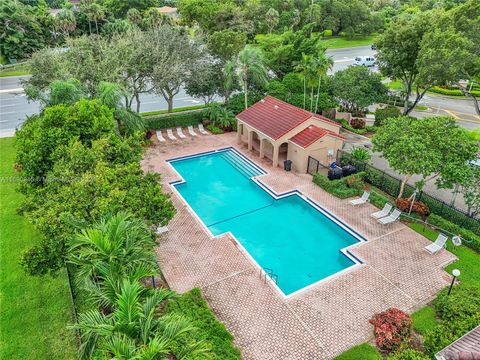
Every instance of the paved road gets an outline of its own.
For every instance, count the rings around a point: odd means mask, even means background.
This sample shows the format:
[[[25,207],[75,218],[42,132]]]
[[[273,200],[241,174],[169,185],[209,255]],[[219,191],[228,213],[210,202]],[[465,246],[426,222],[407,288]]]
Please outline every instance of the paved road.
[[[354,58],[357,56],[367,56],[374,55],[377,53],[368,46],[360,46],[358,47],[347,48],[339,49],[335,49],[327,50],[326,54],[333,58],[334,62],[334,65],[332,69],[329,73],[331,74],[336,72],[340,70],[343,70],[350,66],[354,64]],[[379,71],[375,66],[371,69],[374,71]]]
[[[0,79],[0,133],[11,133],[13,129],[20,126],[27,116],[37,113],[39,109],[39,104],[35,102],[29,103],[26,98],[22,88],[21,81],[24,77],[6,77]],[[425,116],[435,114],[439,114],[448,116],[452,116],[457,119],[462,126],[470,129],[480,126],[480,117],[476,115],[473,105],[470,100],[454,99],[431,95],[426,95],[421,103],[429,108],[429,112],[415,112],[414,116]],[[344,69],[353,64],[355,56],[362,56],[375,55],[375,51],[371,50],[370,45],[350,48],[327,50],[327,54],[332,57],[334,61],[334,65],[331,73]],[[145,94],[141,96],[141,111],[150,111],[164,109],[168,108],[166,102],[162,97],[151,94]],[[183,89],[174,99],[174,106],[177,107],[200,104],[201,100],[193,98],[187,95]],[[371,70],[377,71],[376,67]]]
[[[40,107],[38,102],[28,102],[22,88],[21,80],[29,77],[5,77],[0,79],[0,131],[5,131],[14,129],[22,124],[26,117],[38,113]],[[141,97],[141,111],[149,111],[167,109],[167,103],[163,98],[152,94],[143,94]],[[200,99],[196,99],[186,94],[182,89],[179,94],[174,97],[174,107],[179,107],[195,105],[203,103]],[[133,106],[135,109],[136,101]]]

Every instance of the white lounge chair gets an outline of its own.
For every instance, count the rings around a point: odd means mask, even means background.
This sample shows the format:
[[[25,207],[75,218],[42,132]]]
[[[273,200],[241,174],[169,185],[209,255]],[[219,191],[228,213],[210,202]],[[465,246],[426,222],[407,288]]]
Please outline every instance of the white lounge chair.
[[[197,135],[194,130],[193,128],[194,127],[190,125],[189,127],[188,125],[188,131],[190,135],[194,137],[194,136],[198,136]]]
[[[169,231],[168,227],[166,226],[160,226],[155,230],[157,231],[155,231],[157,235],[160,235],[165,233]]]
[[[387,216],[390,212],[393,206],[389,203],[386,203],[383,208],[382,210],[372,213],[371,216],[376,219],[378,219]]]
[[[176,140],[176,138],[173,134],[172,129],[167,129],[167,136],[172,140]]]
[[[398,220],[401,214],[401,211],[397,209],[394,209],[388,216],[377,219],[380,223],[385,225],[396,221]]]
[[[198,126],[200,133],[204,135],[208,135],[208,133],[207,130],[206,132],[202,123],[199,123]]]
[[[178,136],[182,139],[186,138],[186,136],[184,135],[181,127],[178,127],[176,128]]]
[[[441,233],[440,233],[434,243],[430,244],[424,248],[427,251],[432,254],[434,254],[441,250],[443,248],[444,248],[448,239],[448,238],[445,234]]]
[[[156,133],[157,139],[161,142],[165,142],[165,138],[163,136],[162,132],[159,130],[157,130]]]
[[[360,205],[366,203],[370,195],[370,192],[366,191],[364,191],[364,192],[361,197],[362,198],[352,200],[349,202],[353,205]]]

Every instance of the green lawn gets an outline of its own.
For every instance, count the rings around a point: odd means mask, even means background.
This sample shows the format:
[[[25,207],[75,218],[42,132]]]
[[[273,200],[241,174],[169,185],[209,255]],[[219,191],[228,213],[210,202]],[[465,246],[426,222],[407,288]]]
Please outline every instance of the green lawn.
[[[71,307],[66,276],[62,271],[55,279],[49,277],[39,278],[31,277],[25,274],[19,264],[19,257],[23,251],[29,248],[34,240],[38,236],[31,225],[21,216],[15,213],[22,196],[15,192],[16,183],[6,180],[14,176],[13,165],[15,155],[14,146],[14,138],[2,138],[0,142],[0,215],[0,299],[1,306],[0,327],[0,359],[44,359],[48,360],[57,359],[76,359],[76,346],[73,334],[66,329],[66,324],[72,321],[71,312]]]
[[[29,71],[25,65],[19,65],[14,67],[13,67],[0,71],[0,77],[17,76],[28,75],[29,73]]]
[[[353,347],[340,355],[333,360],[377,360],[381,359],[380,353],[378,352],[376,348],[366,343]]]
[[[348,39],[344,37],[333,37],[321,40],[321,43],[325,45],[329,49],[347,48],[351,47],[371,45],[374,41],[376,35],[369,35],[369,36],[358,38],[356,37],[352,39]]]
[[[480,287],[480,255],[477,254],[472,250],[464,246],[457,247],[452,244],[450,240],[447,243],[447,250],[456,255],[460,259],[446,267],[446,271],[450,273],[454,269],[459,269],[461,273],[458,279],[463,283]],[[432,241],[436,239],[438,232],[426,226],[425,230],[423,225],[415,223],[410,225],[411,228],[426,237]]]
[[[436,327],[438,323],[436,317],[435,310],[430,306],[426,306],[412,314],[413,326],[414,330],[423,335],[428,331]]]

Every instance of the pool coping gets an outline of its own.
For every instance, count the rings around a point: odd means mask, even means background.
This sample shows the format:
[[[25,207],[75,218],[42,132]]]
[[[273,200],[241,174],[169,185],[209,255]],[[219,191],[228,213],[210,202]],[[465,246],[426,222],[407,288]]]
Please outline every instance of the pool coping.
[[[240,152],[234,146],[229,146],[193,154],[171,158],[165,160],[179,178],[168,183],[170,188],[181,200],[186,206],[188,210],[200,224],[210,238],[214,239],[229,235],[235,242],[237,246],[259,271],[261,277],[269,278],[268,284],[285,300],[301,294],[329,280],[331,280],[366,264],[363,260],[351,253],[352,249],[368,241],[367,239],[352,228],[343,221],[297,189],[295,189],[281,193],[277,193],[255,177],[267,175],[267,171]],[[273,279],[269,273],[265,271],[234,235],[230,231],[216,235],[214,235],[195,211],[176,188],[176,185],[186,183],[186,180],[180,175],[172,164],[174,162],[227,151],[233,151],[250,165],[261,173],[249,178],[276,200],[290,196],[297,195],[308,204],[325,216],[335,224],[354,237],[358,242],[338,250],[354,264],[297,290],[287,295],[283,292]]]

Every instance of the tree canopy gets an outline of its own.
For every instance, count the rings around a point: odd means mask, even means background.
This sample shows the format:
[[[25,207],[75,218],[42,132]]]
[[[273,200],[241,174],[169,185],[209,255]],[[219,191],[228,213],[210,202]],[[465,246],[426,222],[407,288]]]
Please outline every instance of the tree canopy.
[[[390,118],[379,128],[372,140],[374,146],[373,150],[382,153],[391,168],[404,175],[400,192],[398,198],[402,196],[404,185],[414,175],[420,175],[424,180],[428,178],[435,179],[438,186],[443,187],[451,187],[467,174],[465,170],[469,161],[475,159],[478,151],[478,145],[456,121],[448,117],[428,117],[417,119],[401,116],[396,118]]]

